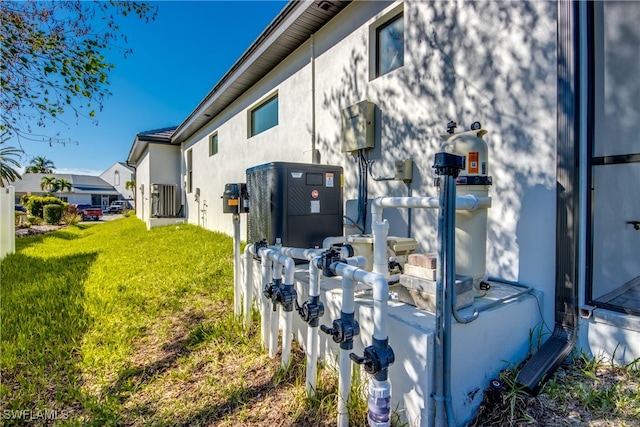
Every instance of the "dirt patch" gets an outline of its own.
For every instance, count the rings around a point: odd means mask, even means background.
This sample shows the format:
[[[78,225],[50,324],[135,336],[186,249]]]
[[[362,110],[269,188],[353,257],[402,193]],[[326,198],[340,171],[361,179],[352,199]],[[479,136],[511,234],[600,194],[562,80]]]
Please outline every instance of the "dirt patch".
[[[22,237],[40,235],[44,234],[61,229],[68,227],[65,225],[56,225],[46,224],[44,225],[34,225],[28,228],[20,228],[16,229],[16,237]]]

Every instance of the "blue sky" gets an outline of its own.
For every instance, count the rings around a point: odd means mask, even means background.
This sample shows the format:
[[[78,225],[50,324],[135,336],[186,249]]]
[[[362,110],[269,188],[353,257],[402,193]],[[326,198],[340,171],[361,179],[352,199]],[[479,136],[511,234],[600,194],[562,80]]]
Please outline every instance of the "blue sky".
[[[117,65],[109,76],[111,96],[104,102],[104,109],[96,114],[97,126],[89,119],[66,118],[66,124],[49,124],[44,128],[36,129],[38,133],[59,137],[72,142],[64,145],[22,141],[22,146],[26,153],[22,162],[25,167],[33,156],[43,156],[53,161],[58,173],[99,174],[118,161],[125,162],[135,135],[139,132],[178,125],[183,121],[281,10],[287,1],[165,1],[154,3],[159,7],[156,19],[146,24],[142,20],[132,17],[118,20],[134,53],[125,59],[116,49],[106,53],[107,60]]]

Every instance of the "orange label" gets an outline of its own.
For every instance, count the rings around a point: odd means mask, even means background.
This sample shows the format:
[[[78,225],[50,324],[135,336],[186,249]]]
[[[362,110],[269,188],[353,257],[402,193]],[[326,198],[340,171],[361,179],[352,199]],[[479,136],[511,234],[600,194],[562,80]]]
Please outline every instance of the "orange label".
[[[239,202],[238,204],[238,199],[229,199],[228,202],[228,206],[238,206]]]
[[[477,152],[469,152],[468,155],[468,171],[470,174],[473,173],[477,174],[479,171],[479,153]]]

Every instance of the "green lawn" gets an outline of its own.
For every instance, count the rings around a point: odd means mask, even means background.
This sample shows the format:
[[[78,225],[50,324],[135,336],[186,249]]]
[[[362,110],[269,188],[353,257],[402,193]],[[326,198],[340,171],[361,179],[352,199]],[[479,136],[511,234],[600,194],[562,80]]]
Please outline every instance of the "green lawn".
[[[289,372],[278,371],[279,360],[270,360],[260,346],[257,313],[252,330],[244,330],[233,315],[233,271],[232,238],[189,225],[171,226],[147,231],[141,221],[132,217],[78,227],[71,227],[46,235],[16,239],[16,253],[5,258],[1,264],[1,394],[3,423],[10,425],[36,419],[36,424],[47,424],[47,416],[64,425],[332,425],[335,421],[335,376],[326,370],[321,371],[317,398],[308,400],[304,393],[304,356],[299,348],[294,351],[294,364]],[[364,425],[361,404],[353,418],[357,425]]]

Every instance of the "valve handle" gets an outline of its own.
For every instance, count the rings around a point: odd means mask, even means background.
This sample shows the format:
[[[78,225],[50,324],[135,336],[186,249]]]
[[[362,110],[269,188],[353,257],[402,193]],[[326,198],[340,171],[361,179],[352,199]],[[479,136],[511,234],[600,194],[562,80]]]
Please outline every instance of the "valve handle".
[[[350,353],[349,356],[351,360],[355,363],[359,365],[365,364],[368,362],[368,358],[359,356],[358,355],[354,353]]]
[[[320,327],[321,331],[325,333],[330,335],[334,335],[335,331],[334,329],[324,325],[321,325]]]

